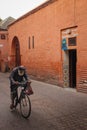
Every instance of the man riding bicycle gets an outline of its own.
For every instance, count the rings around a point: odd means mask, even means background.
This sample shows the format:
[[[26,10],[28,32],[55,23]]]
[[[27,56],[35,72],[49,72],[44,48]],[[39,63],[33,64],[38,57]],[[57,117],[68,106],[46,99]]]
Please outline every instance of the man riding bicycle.
[[[28,76],[26,72],[26,70],[24,66],[17,66],[19,67],[15,67],[12,71],[9,78],[10,80],[10,86],[11,98],[11,102],[10,109],[13,109],[14,107],[14,99],[17,95],[17,86],[20,84],[18,83],[24,82],[24,89],[25,89],[30,86],[29,85],[30,82]]]

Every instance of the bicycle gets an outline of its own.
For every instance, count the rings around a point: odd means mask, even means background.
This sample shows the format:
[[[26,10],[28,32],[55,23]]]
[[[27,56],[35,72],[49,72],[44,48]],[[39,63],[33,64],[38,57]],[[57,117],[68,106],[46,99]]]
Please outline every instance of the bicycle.
[[[29,96],[24,88],[24,84],[23,83],[19,83],[17,87],[17,88],[20,87],[21,89],[20,93],[19,91],[18,93],[18,88],[17,90],[16,97],[15,95],[14,102],[14,106],[15,110],[18,105],[19,103],[20,105],[20,110],[21,114],[24,118],[28,118],[30,116],[31,112],[31,102]]]

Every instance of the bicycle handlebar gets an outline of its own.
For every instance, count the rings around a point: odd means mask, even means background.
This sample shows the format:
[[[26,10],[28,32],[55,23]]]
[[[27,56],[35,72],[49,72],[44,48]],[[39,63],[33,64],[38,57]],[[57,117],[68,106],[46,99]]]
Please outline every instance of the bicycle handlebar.
[[[26,85],[27,82],[20,82],[16,85],[24,87],[22,86]]]

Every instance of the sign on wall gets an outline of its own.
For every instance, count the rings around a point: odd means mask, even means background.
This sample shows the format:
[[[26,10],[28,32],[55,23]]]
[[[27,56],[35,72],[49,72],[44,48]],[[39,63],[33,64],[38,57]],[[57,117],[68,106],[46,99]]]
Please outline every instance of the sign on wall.
[[[67,50],[68,48],[67,47],[67,43],[66,38],[63,38],[62,41],[62,50]]]

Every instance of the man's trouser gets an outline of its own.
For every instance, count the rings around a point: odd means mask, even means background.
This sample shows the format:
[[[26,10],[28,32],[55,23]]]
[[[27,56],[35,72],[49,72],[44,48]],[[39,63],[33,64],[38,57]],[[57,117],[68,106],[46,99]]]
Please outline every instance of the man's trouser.
[[[14,104],[14,99],[17,95],[18,94],[17,89],[17,85],[11,85],[10,87],[11,95],[10,93],[11,99],[12,104]]]

